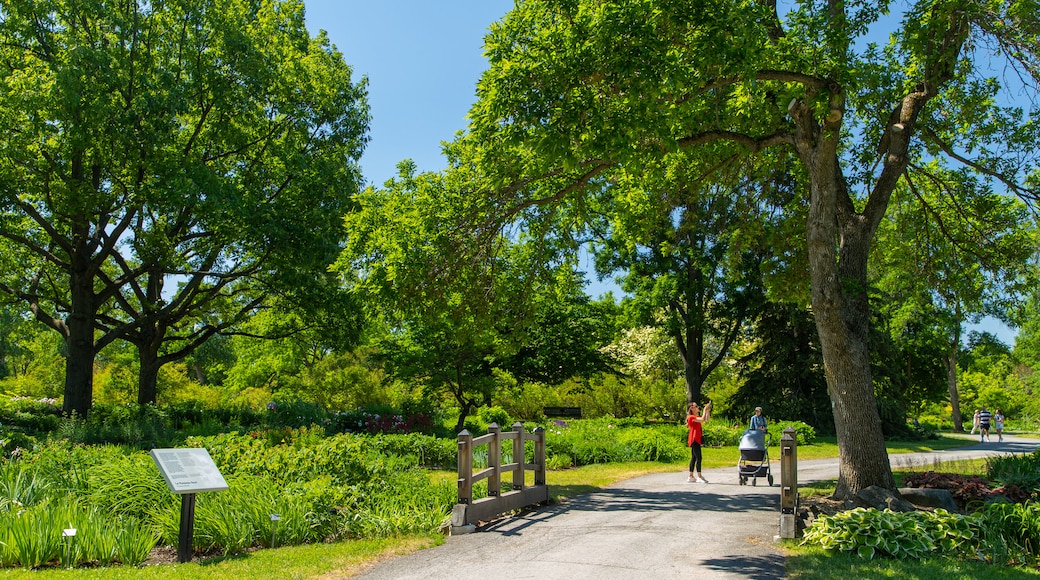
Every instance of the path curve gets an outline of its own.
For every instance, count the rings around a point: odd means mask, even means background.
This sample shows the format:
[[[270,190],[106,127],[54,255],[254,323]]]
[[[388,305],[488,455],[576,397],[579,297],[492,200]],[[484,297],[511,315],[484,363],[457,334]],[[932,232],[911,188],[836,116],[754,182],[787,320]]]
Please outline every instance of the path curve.
[[[630,580],[687,579],[772,579],[784,577],[784,556],[773,544],[779,532],[779,486],[768,487],[761,477],[758,486],[739,486],[736,467],[704,470],[710,485],[687,483],[685,472],[654,474],[623,481],[606,488],[488,524],[475,533],[449,537],[443,545],[385,561],[353,577],[365,580],[429,580],[469,578]],[[1040,441],[1005,435],[1005,442],[989,442],[960,449],[889,456],[894,468],[908,465],[926,467],[936,461],[968,459],[1034,451]],[[837,477],[837,459],[824,459],[799,462],[799,484]],[[772,469],[776,485],[780,483],[780,471],[774,446]]]

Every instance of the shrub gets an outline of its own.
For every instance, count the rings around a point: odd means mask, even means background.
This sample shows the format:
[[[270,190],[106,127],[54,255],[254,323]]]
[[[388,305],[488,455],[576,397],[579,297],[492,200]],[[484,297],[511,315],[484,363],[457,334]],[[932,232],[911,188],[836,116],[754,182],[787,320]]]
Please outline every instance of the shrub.
[[[745,427],[738,425],[729,425],[722,421],[715,421],[713,420],[703,425],[703,440],[705,445],[710,446],[733,446],[738,445],[742,435],[745,431]],[[684,444],[687,439],[688,433],[688,429],[685,425],[681,427]]]
[[[814,427],[800,421],[779,421],[769,425],[768,430],[772,437],[774,444],[779,445],[784,430],[790,427],[795,429],[797,441],[798,445],[810,445],[814,443],[816,438],[816,432]]]
[[[493,423],[496,424],[504,430],[509,430],[512,424],[509,413],[501,407],[497,406],[483,407],[478,409],[477,416],[479,420],[485,428]]]
[[[619,434],[619,444],[631,450],[631,456],[637,460],[669,462],[679,460],[685,457],[688,453],[682,441],[676,439],[658,429],[624,429]]]

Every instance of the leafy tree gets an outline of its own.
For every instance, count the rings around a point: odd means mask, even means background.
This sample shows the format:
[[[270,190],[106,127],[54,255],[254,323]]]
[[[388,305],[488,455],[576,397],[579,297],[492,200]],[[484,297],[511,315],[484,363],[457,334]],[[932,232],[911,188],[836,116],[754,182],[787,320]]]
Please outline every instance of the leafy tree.
[[[943,176],[934,168],[924,168],[923,184],[908,176],[906,190],[900,190],[879,229],[874,270],[878,286],[899,311],[895,315],[920,329],[920,319],[934,321],[944,338],[943,358],[954,429],[963,431],[957,384],[957,358],[960,351],[964,324],[977,322],[986,314],[1012,324],[1016,318],[1016,305],[1026,290],[1037,284],[1030,262],[1036,261],[1037,231],[1027,207],[1018,200],[979,187],[973,180]],[[939,195],[934,188],[945,187],[958,182],[959,196]],[[915,314],[921,317],[917,320],[907,320]]]
[[[812,425],[821,432],[833,432],[834,424],[831,415],[819,338],[810,312],[791,303],[769,302],[755,325],[752,350],[737,361],[743,383],[728,403],[732,413],[743,418],[750,417],[755,406],[762,406],[769,417],[787,420],[798,420]]]
[[[1035,287],[1027,296],[1023,305],[1023,321],[1016,336],[1013,350],[1014,358],[1031,369],[1040,370],[1040,294]]]
[[[973,175],[1029,198],[1039,193],[1035,146],[1040,128],[1021,109],[1004,105],[1008,88],[1035,97],[1040,68],[1038,13],[1034,0],[994,3],[957,0],[923,0],[909,5],[889,37],[888,3],[801,3],[782,13],[776,3],[712,3],[666,0],[525,0],[490,30],[485,43],[490,66],[480,82],[468,132],[447,148],[454,168],[477,178],[467,205],[480,240],[490,240],[504,227],[520,224],[536,229],[554,216],[548,207],[577,208],[558,213],[581,216],[587,197],[624,182],[627,177],[669,165],[659,161],[682,153],[706,181],[718,180],[719,168],[736,168],[738,163],[777,167],[792,161],[808,208],[805,231],[812,308],[819,335],[841,453],[837,497],[847,497],[870,485],[894,487],[874,394],[869,346],[868,260],[876,232],[897,186],[908,177]],[[990,75],[988,53],[1006,58],[1021,74],[1007,83]],[[927,171],[930,161],[950,172]],[[959,190],[952,185],[941,191],[956,196]]]
[[[499,366],[521,382],[532,381],[554,386],[573,378],[587,379],[602,372],[616,372],[617,363],[604,348],[611,341],[618,308],[612,299],[594,302],[577,287],[571,293],[541,297],[533,307],[532,318],[512,340],[517,344],[515,353],[503,359]],[[503,328],[502,333],[510,333],[510,328]]]
[[[917,417],[929,403],[944,401],[948,392],[944,378],[946,374],[943,362],[945,356],[946,338],[943,330],[929,308],[922,309],[920,303],[912,300],[900,302],[898,297],[878,305],[878,312],[872,344],[878,345],[874,358],[875,368],[879,367],[898,384],[899,396],[905,403],[909,412]]]
[[[363,83],[352,84],[348,67],[323,33],[312,39],[305,26],[302,1],[294,0],[166,0],[139,4],[112,0],[11,0],[0,9],[0,146],[0,240],[21,269],[5,272],[0,290],[25,303],[39,321],[63,335],[68,348],[64,410],[86,415],[92,401],[94,354],[119,338],[135,343],[141,359],[140,402],[154,401],[157,368],[190,353],[212,335],[250,315],[272,293],[310,284],[337,253],[338,224],[361,180],[356,162],[364,145],[368,116]]]
[[[345,217],[347,244],[333,268],[353,283],[355,292],[364,297],[372,318],[381,320],[389,328],[386,338],[379,342],[379,357],[390,377],[419,385],[430,394],[447,394],[459,408],[457,430],[461,430],[468,415],[479,406],[490,405],[499,383],[497,373],[505,366],[525,379],[559,380],[560,375],[572,372],[584,373],[601,364],[590,340],[598,334],[573,291],[576,277],[562,262],[554,265],[555,250],[547,244],[524,245],[522,235],[517,241],[501,237],[485,242],[495,246],[498,258],[490,264],[467,260],[463,246],[474,242],[458,240],[452,236],[466,209],[453,202],[460,196],[459,183],[449,175],[434,173],[417,174],[414,162],[399,163],[399,176],[386,182],[383,188],[369,188],[358,197],[359,210]],[[536,317],[582,340],[565,351],[554,351],[558,338],[531,326]],[[539,296],[554,301],[548,289],[558,284],[565,299],[557,305],[542,306]],[[566,326],[575,322],[594,332],[590,335],[577,334]],[[516,355],[529,331],[533,339],[526,345],[527,358]]]
[[[425,397],[434,397],[446,393],[460,409],[454,432],[463,431],[466,417],[481,406],[490,406],[498,384],[495,371],[500,349],[497,334],[489,330],[475,330],[471,325],[471,320],[456,320],[445,317],[439,324],[428,319],[423,324],[410,327],[380,343],[378,359],[382,361],[389,376],[421,385]]]
[[[755,196],[736,197],[731,189],[718,185],[689,190],[679,185],[676,190],[650,191],[637,188],[615,198],[605,195],[603,214],[613,221],[596,250],[596,268],[602,276],[621,271],[621,288],[628,294],[624,303],[638,325],[661,325],[670,336],[683,362],[687,401],[700,401],[705,380],[727,357],[732,346],[755,316],[764,296],[760,266],[767,256],[760,239],[764,221]]]

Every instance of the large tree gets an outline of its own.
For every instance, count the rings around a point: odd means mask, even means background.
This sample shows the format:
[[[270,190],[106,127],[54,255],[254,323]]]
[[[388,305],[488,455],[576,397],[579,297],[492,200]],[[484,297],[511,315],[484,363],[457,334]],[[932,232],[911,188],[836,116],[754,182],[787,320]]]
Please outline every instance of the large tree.
[[[161,0],[150,2],[119,0],[11,0],[0,6],[0,159],[0,239],[21,267],[3,272],[0,290],[26,303],[40,322],[62,334],[68,347],[64,410],[86,415],[92,400],[92,367],[96,351],[115,340],[128,339],[138,346],[142,361],[141,400],[154,400],[154,378],[160,364],[184,355],[212,333],[252,311],[269,292],[314,279],[337,253],[338,224],[361,180],[357,160],[365,143],[368,117],[364,85],[351,83],[351,70],[323,34],[312,38],[305,27],[302,2],[295,0]],[[181,344],[163,351],[168,333],[175,331]]]
[[[695,0],[522,0],[485,38],[490,67],[480,81],[468,132],[448,148],[454,167],[482,178],[471,199],[471,214],[490,236],[507,223],[535,226],[550,217],[550,206],[582,207],[584,197],[623,182],[624,176],[666,166],[658,161],[681,152],[707,181],[739,161],[770,165],[793,162],[808,208],[805,231],[813,312],[818,330],[839,446],[840,467],[836,495],[843,498],[871,485],[894,487],[874,393],[870,362],[867,264],[874,236],[897,184],[930,161],[991,180],[1023,196],[1036,197],[1037,126],[1021,108],[1001,107],[1004,78],[1011,78],[1014,90],[1036,98],[1040,31],[1035,0],[995,3],[967,0],[925,0],[911,3],[898,20],[888,15],[888,3],[807,2],[779,9],[776,2],[707,2]],[[988,68],[990,54],[1007,59],[1020,76],[994,78]]]
[[[685,188],[680,177],[677,184],[635,187],[623,195],[603,195],[603,232],[594,247],[599,275],[616,274],[626,295],[623,304],[638,325],[662,326],[671,338],[683,363],[686,401],[700,401],[705,380],[726,359],[734,342],[742,335],[763,304],[765,292],[760,267],[768,254],[765,243],[770,205],[775,207],[774,182],[760,196],[749,193],[759,185],[753,182],[732,186],[713,184]],[[681,163],[668,173],[682,175]],[[749,195],[734,195],[737,189]]]

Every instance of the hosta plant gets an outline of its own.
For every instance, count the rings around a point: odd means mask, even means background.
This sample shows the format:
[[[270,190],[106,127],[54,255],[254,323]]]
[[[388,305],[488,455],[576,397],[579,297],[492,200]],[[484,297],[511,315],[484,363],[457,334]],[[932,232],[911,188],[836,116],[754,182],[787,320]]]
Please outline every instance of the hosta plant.
[[[897,558],[920,559],[938,554],[956,555],[970,548],[976,535],[977,524],[972,517],[953,514],[941,509],[930,512],[919,511],[904,513],[897,513],[887,510],[858,508],[830,516],[822,516],[814,521],[805,531],[802,543],[819,545],[828,550],[855,552],[861,557],[870,558],[881,555]]]

